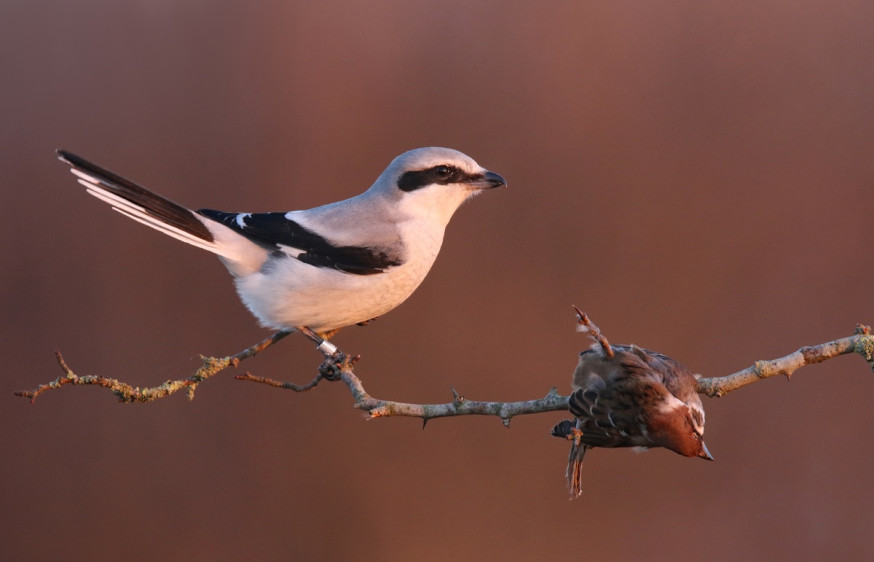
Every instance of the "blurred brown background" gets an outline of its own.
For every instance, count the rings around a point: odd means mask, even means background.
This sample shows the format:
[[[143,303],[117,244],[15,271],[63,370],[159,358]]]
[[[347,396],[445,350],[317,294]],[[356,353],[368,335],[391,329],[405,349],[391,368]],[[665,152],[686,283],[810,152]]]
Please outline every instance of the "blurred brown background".
[[[148,385],[191,374],[200,354],[233,353],[265,336],[234,295],[229,277],[214,257],[130,222],[83,193],[52,150],[66,147],[190,206],[245,211],[301,209],[358,194],[404,149],[434,144],[458,148],[509,179],[509,189],[484,194],[457,212],[431,276],[407,304],[367,328],[346,329],[335,342],[364,357],[357,371],[375,397],[422,402],[447,402],[452,384],[469,399],[516,400],[543,396],[553,384],[565,393],[576,355],[589,342],[574,331],[573,302],[586,310],[614,342],[634,342],[672,355],[696,371],[715,376],[851,333],[857,321],[874,322],[870,225],[874,203],[874,8],[870,2],[514,2],[383,2],[97,1],[0,3],[0,174],[3,356],[0,557],[7,560],[474,559],[739,560],[863,559],[874,556],[873,375],[857,356],[800,370],[791,383],[771,379],[720,400],[705,399],[712,464],[662,451],[597,450],[587,459],[584,497],[568,502],[563,477],[567,444],[547,435],[558,414],[519,417],[507,431],[496,418],[457,418],[422,424],[409,418],[365,422],[343,387],[326,383],[306,396],[234,381],[230,372],[201,386],[193,403],[180,395],[148,405],[120,405],[101,388],[64,388],[30,404],[11,393],[59,376],[51,351],[61,348],[73,369]],[[310,344],[295,336],[246,365],[257,374],[304,382],[320,361]]]

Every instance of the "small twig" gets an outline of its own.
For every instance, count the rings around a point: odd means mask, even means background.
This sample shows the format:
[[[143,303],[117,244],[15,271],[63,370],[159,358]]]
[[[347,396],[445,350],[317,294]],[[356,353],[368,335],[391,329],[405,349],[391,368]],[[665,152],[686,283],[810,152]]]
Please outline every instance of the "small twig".
[[[316,387],[324,377],[320,372],[311,382],[304,385],[299,385],[288,382],[278,381],[265,377],[255,376],[248,372],[233,377],[237,380],[247,381],[265,384],[279,388],[291,390],[295,392],[306,392]]]

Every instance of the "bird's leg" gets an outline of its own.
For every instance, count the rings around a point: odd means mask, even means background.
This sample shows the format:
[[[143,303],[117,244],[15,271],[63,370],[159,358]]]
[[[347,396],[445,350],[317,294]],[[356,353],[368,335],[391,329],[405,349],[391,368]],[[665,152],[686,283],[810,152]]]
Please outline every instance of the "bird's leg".
[[[609,342],[597,326],[590,320],[588,316],[577,307],[572,305],[578,317],[578,331],[584,331],[601,346],[604,355],[608,358],[613,358],[615,354]]]
[[[584,434],[582,430],[575,426],[567,436],[568,440],[574,441],[574,445],[578,447]]]
[[[332,356],[337,353],[338,349],[336,346],[329,342],[327,338],[335,334],[337,330],[327,331],[329,332],[317,333],[306,326],[302,326],[297,328],[299,332],[317,344],[317,349],[327,356]]]
[[[375,317],[361,322],[359,322],[355,325],[360,326],[366,326],[378,319],[380,317]]]
[[[332,330],[324,332],[316,332],[306,326],[295,328],[306,337],[317,344],[317,349],[324,354],[325,360],[319,368],[320,376],[329,381],[336,381],[341,379],[344,371],[350,369],[361,357],[357,355],[353,356],[348,356],[326,339],[334,334],[339,330]]]
[[[335,334],[339,332],[339,327],[338,329],[328,330],[329,331],[318,332],[318,335],[324,340],[328,340],[332,338]]]

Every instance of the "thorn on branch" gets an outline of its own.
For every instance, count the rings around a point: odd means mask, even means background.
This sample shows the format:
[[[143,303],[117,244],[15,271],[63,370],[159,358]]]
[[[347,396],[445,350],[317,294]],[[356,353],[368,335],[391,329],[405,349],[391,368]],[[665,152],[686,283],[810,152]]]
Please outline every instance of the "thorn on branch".
[[[464,396],[459,394],[454,387],[455,386],[450,385],[450,388],[453,395],[454,401],[456,404],[461,403],[465,400]]]

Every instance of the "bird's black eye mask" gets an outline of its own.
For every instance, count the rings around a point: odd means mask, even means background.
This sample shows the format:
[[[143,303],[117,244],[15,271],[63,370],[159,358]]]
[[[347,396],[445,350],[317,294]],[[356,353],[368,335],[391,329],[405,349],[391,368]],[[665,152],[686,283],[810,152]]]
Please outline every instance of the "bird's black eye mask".
[[[456,167],[448,165],[438,165],[427,169],[405,172],[398,180],[397,184],[400,190],[406,192],[410,192],[427,186],[433,184],[440,184],[445,185],[462,182],[472,177],[462,170]]]

